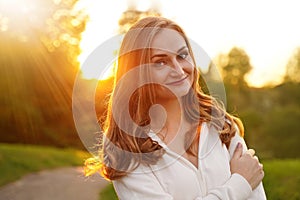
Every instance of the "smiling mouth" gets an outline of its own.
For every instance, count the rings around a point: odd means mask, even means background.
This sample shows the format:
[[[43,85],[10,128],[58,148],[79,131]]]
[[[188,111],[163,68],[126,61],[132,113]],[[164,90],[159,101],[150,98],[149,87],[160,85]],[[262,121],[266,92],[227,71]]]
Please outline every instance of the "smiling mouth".
[[[165,84],[167,85],[178,85],[184,82],[188,77],[189,76],[186,76],[181,79],[168,83]]]

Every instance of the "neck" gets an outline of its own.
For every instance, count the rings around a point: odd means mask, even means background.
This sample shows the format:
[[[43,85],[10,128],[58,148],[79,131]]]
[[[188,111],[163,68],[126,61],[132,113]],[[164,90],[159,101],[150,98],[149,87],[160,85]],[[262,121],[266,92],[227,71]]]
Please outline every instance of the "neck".
[[[184,112],[183,108],[182,107],[181,102],[176,99],[169,99],[158,103],[159,106],[155,106],[151,109],[150,113],[151,119],[151,126],[153,131],[158,132],[162,132],[166,133],[167,132],[168,134],[172,133],[176,134],[183,125],[185,123]]]

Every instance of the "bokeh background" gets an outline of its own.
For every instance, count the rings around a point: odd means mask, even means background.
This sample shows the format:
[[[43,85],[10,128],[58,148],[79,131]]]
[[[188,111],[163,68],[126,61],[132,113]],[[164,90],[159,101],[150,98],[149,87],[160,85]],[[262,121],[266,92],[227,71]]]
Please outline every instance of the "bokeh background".
[[[162,16],[170,18],[179,23],[185,30],[188,36],[199,44],[210,55],[211,61],[205,66],[199,66],[207,81],[218,84],[214,77],[215,72],[213,66],[217,67],[222,76],[226,91],[228,112],[241,118],[245,126],[245,138],[249,147],[254,148],[264,165],[266,173],[264,184],[269,199],[300,199],[300,153],[299,149],[300,133],[300,35],[298,2],[290,0],[284,1],[244,2],[232,0],[228,1],[196,1],[144,0],[134,1],[114,0],[110,1],[72,0],[0,0],[0,144],[0,185],[2,186],[18,179],[27,173],[44,169],[69,165],[82,165],[84,158],[90,157],[77,132],[72,115],[72,91],[77,74],[84,82],[82,93],[83,100],[87,95],[88,91],[95,90],[89,86],[98,83],[95,93],[96,104],[94,109],[101,121],[101,116],[105,115],[105,101],[111,90],[113,65],[111,70],[99,77],[93,77],[93,68],[82,71],[80,67],[90,53],[103,42],[118,33],[125,33],[132,24],[144,16]],[[115,199],[111,184],[100,194],[99,199]],[[95,127],[86,126],[87,135],[95,134]],[[90,103],[92,99],[85,99],[86,103]]]

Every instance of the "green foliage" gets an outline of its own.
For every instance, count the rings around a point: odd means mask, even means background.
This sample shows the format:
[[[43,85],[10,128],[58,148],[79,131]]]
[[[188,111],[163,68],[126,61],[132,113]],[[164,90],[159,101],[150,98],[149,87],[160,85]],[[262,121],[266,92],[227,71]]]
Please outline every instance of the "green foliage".
[[[250,63],[250,59],[249,57],[244,50],[240,48],[235,47],[233,48],[232,48],[228,54],[228,55],[221,57],[222,59],[220,62],[221,67],[225,83],[232,85],[238,88],[248,85],[247,84],[245,80],[245,75],[252,70],[252,67]]]
[[[272,157],[281,158],[287,158],[300,157],[299,146],[299,133],[300,111],[299,106],[294,106],[277,107],[270,111],[266,116],[266,120],[269,122],[265,124],[262,130],[264,136],[265,144],[265,151],[272,153]]]
[[[106,186],[100,193],[99,200],[118,200],[118,198],[112,184],[110,184]]]
[[[77,0],[66,0],[58,1],[47,0],[43,1],[36,1],[32,8],[37,7],[23,17],[24,13],[18,13],[14,16],[10,16],[8,12],[2,15],[14,23],[8,25],[8,31],[1,31],[0,44],[0,91],[2,95],[0,103],[1,116],[0,129],[0,142],[40,144],[62,146],[71,146],[82,147],[81,142],[77,136],[72,113],[72,95],[73,83],[79,68],[79,64],[77,58],[80,52],[79,42],[81,38],[81,34],[85,27],[87,17],[80,11],[74,11],[73,8]],[[38,20],[39,26],[25,20],[30,18]],[[18,29],[12,25],[17,21]]]
[[[133,7],[128,7],[128,10],[124,11],[121,16],[119,20],[119,28],[118,32],[122,34],[126,33],[132,25],[138,21],[138,20],[148,16],[161,16],[161,14],[159,10],[154,4],[154,2],[153,1],[151,8],[150,8],[146,11],[140,11],[136,10],[135,6]]]
[[[251,69],[250,60],[246,53],[242,49],[234,48],[226,55],[219,56],[219,64],[222,70],[227,98],[227,111],[241,118],[244,123],[245,129],[245,137],[249,147],[255,148],[261,158],[299,158],[300,154],[298,147],[297,141],[300,141],[299,127],[300,115],[300,83],[296,81],[298,75],[299,61],[299,48],[287,66],[287,72],[285,82],[280,85],[273,87],[254,88],[248,87],[245,83],[245,76]]]
[[[237,94],[227,93],[227,94],[232,101],[236,108],[238,115],[244,123],[245,129],[245,137],[249,147],[255,148],[261,158],[299,158],[300,154],[298,146],[298,141],[300,141],[299,129],[300,113],[300,101],[299,103],[300,88],[300,84],[291,84],[287,83],[273,88],[249,89],[246,90],[248,94],[249,98],[238,98]]]
[[[27,145],[15,145],[0,143],[0,186],[16,180],[22,176],[28,173],[51,168],[66,166],[77,166],[82,165],[85,159],[91,156],[86,152],[70,149],[61,149],[46,147]]]
[[[288,82],[300,82],[300,48],[297,48],[295,51],[294,55],[291,57],[288,63],[286,68],[285,81]]]

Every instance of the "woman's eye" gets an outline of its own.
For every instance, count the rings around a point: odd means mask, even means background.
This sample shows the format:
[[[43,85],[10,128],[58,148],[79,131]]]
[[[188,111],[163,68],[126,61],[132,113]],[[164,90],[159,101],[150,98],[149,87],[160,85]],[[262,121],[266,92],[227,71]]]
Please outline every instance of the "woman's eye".
[[[178,56],[183,59],[186,59],[188,55],[188,53],[186,52],[184,52],[178,55]]]
[[[158,60],[160,61],[156,61],[155,64],[157,66],[162,66],[166,65],[166,62],[163,60]]]

